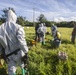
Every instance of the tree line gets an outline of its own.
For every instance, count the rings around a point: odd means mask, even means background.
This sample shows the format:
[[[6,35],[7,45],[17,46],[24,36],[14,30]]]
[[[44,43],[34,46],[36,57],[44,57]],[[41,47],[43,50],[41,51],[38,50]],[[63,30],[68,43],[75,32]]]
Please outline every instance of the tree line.
[[[54,24],[58,27],[73,27],[76,22],[74,21],[66,22],[68,21],[56,22],[52,21],[48,21],[44,14],[40,14],[40,16],[35,20],[38,20],[34,23],[27,20],[26,21],[26,17],[20,16],[17,17],[17,23],[23,26],[35,26],[39,24],[40,23],[45,23],[47,27],[51,27],[52,24]],[[0,21],[0,25],[6,21],[7,15],[7,11],[10,9],[14,11],[15,13],[15,10],[14,9],[9,7],[9,8],[6,9],[6,8],[2,10],[3,14],[1,14]]]

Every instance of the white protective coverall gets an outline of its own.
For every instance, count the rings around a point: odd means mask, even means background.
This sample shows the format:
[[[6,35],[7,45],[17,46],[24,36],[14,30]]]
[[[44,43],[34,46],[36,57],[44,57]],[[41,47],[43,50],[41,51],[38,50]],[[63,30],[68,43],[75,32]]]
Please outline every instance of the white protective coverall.
[[[56,36],[57,26],[55,26],[54,23],[51,27],[52,36],[55,37]]]
[[[46,26],[43,25],[43,23],[41,23],[37,31],[39,34],[40,38],[40,42],[43,44],[45,44],[45,36],[46,30]],[[41,34],[42,31],[43,34]]]
[[[14,50],[21,49],[16,53],[18,54],[13,54],[8,57],[9,60],[7,61],[8,65],[8,75],[14,75],[16,71],[17,67],[16,68],[17,63],[22,69],[24,66],[24,64],[21,60],[22,56],[26,55],[24,54],[28,52],[28,48],[26,43],[25,36],[24,32],[23,27],[22,27],[18,24],[16,23],[17,17],[13,11],[11,10],[9,10],[7,14],[7,18],[6,22],[1,25],[0,28],[0,33],[4,38],[3,37],[4,43],[1,43],[4,45],[5,49],[5,53],[6,55],[14,51]]]

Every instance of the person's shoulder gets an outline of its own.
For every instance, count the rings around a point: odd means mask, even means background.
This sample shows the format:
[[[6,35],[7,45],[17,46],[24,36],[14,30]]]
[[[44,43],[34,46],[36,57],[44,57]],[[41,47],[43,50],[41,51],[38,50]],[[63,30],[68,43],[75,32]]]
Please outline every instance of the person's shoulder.
[[[0,26],[4,25],[6,23],[2,23]]]
[[[2,23],[0,26],[0,28],[4,27],[5,23]]]
[[[16,23],[15,25],[19,28],[23,28],[22,27],[21,25]]]
[[[18,29],[18,30],[23,31],[24,29],[24,27],[18,24],[16,24],[16,25]]]

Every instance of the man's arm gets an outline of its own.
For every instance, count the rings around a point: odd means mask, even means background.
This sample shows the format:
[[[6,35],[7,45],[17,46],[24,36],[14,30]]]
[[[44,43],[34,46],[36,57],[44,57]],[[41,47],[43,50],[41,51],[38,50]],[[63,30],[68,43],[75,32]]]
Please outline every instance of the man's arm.
[[[26,43],[24,30],[22,29],[24,28],[20,27],[17,32],[17,36],[20,46],[20,48],[24,51],[22,52],[27,53],[28,51],[27,43]]]

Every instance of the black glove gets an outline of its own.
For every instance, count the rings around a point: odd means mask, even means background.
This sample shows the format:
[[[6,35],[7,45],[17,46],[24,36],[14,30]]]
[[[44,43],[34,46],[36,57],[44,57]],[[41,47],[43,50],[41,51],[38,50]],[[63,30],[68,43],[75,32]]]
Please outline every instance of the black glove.
[[[22,57],[22,61],[24,61],[28,59],[28,53],[24,53],[26,54]]]
[[[3,59],[4,57],[2,53],[0,56],[0,59]]]
[[[24,58],[27,59],[28,59],[28,53],[25,53],[25,54]]]

